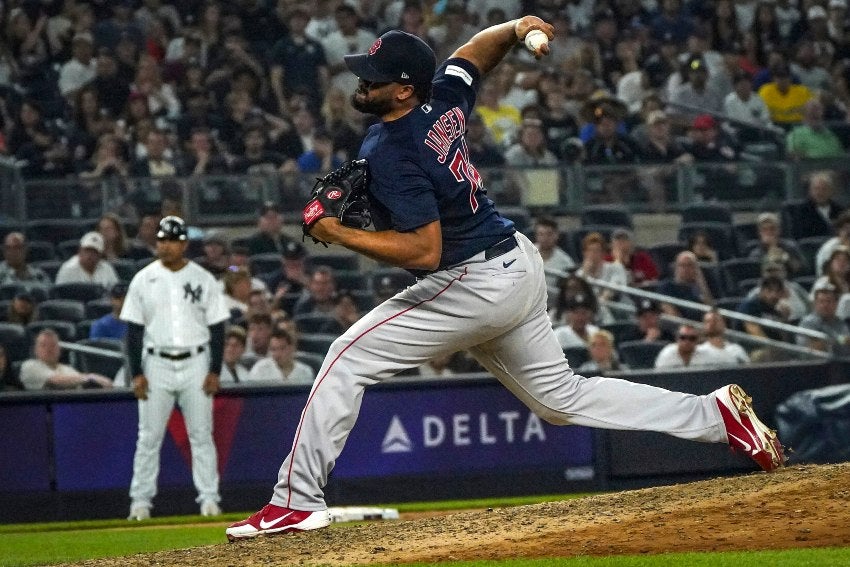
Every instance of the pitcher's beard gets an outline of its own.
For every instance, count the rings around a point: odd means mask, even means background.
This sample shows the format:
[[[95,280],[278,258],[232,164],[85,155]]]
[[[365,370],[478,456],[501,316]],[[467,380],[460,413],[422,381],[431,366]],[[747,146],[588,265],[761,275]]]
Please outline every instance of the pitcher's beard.
[[[387,100],[370,100],[364,97],[363,99],[358,99],[357,95],[363,93],[359,91],[355,91],[351,96],[350,100],[352,107],[361,112],[366,114],[370,114],[378,116],[383,116],[389,113],[392,109],[391,101]]]

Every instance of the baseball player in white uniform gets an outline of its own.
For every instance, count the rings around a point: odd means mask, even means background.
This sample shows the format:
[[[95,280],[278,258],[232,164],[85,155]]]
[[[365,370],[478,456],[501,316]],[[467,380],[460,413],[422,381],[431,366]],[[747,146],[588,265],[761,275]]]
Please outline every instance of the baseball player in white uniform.
[[[298,422],[291,451],[282,464],[270,503],[249,517],[226,528],[228,540],[323,528],[331,522],[322,490],[355,422],[366,387],[444,354],[467,348],[507,389],[547,422],[626,430],[654,430],[694,441],[728,443],[744,452],[768,471],[784,465],[784,454],[776,435],[757,419],[747,396],[738,385],[729,385],[701,397],[611,378],[577,376],[569,366],[547,316],[547,290],[543,262],[536,246],[501,215],[484,192],[478,172],[470,162],[464,136],[466,121],[472,112],[479,82],[516,44],[531,35],[536,57],[548,53],[548,45],[540,36],[553,40],[553,27],[532,15],[481,30],[437,69],[433,50],[418,37],[394,29],[380,36],[367,53],[346,56],[346,64],[361,80],[350,101],[357,109],[377,116],[381,121],[371,126],[358,155],[369,165],[368,192],[375,232],[344,226],[335,215],[315,219],[315,208],[306,207],[304,216],[310,235],[321,241],[342,246],[417,274],[418,281],[366,314],[331,345]]]
[[[221,514],[216,452],[212,436],[213,428],[212,410],[214,394],[218,391],[224,339],[224,323],[229,317],[218,282],[208,271],[184,257],[188,242],[185,223],[179,217],[169,216],[162,219],[157,236],[157,254],[159,259],[139,271],[131,281],[120,316],[128,325],[127,348],[134,392],[138,400],[139,430],[130,491],[131,503],[129,520],[148,519],[157,487],[161,446],[170,414],[176,400],[184,416],[191,448],[193,481],[198,493],[201,515],[212,516]]]

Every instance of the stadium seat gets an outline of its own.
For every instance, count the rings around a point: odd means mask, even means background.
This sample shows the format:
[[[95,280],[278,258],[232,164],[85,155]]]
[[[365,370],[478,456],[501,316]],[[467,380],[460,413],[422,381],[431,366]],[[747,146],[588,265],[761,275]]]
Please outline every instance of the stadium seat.
[[[617,349],[620,355],[621,360],[632,369],[646,369],[653,368],[655,360],[662,348],[669,343],[662,341],[627,341],[620,344]]]
[[[659,278],[664,279],[672,276],[672,272],[670,271],[670,267],[679,253],[686,250],[686,246],[679,242],[669,242],[665,243],[661,243],[649,246],[646,250],[654,260],[661,273]]]
[[[115,358],[97,354],[81,351],[73,351],[73,355],[78,371],[85,373],[94,373],[103,375],[111,379],[113,379],[119,370],[124,364],[125,358]],[[77,341],[77,344],[107,350],[114,352],[123,352],[123,341],[116,339],[101,338],[95,339],[85,338]]]
[[[633,336],[639,332],[638,325],[632,321],[616,321],[605,325],[601,325],[601,329],[605,330],[611,333],[614,337],[615,344],[618,344],[623,341],[623,336]]]
[[[568,361],[570,368],[575,370],[590,359],[590,356],[587,347],[579,346],[574,347],[567,347],[563,349],[564,354]]]
[[[59,258],[64,261],[77,254],[79,247],[79,239],[72,239],[59,242],[56,246],[56,252]]]
[[[808,237],[800,239],[796,241],[797,246],[800,252],[807,263],[807,269],[806,273],[800,275],[812,275],[817,273],[816,258],[818,252],[822,246],[830,237],[826,236],[818,236],[816,237]]]
[[[342,333],[343,329],[337,320],[332,315],[321,313],[306,313],[293,317],[299,331],[305,334],[311,334],[320,333],[338,335]]]
[[[735,234],[736,240],[739,245],[739,251],[744,254],[745,250],[745,244],[751,241],[758,239],[758,228],[757,224],[754,220],[753,222],[735,223],[733,226],[733,230]]]
[[[115,270],[120,280],[124,282],[130,282],[137,271],[136,261],[124,258],[118,258],[110,261],[109,262]]]
[[[50,291],[53,285],[46,285],[22,283],[13,283],[0,286],[0,300],[12,300],[18,293],[25,292],[29,293],[37,304],[45,300],[50,296]]]
[[[26,257],[28,262],[33,262],[49,260],[54,260],[56,253],[55,247],[53,243],[48,241],[29,241],[27,244],[27,253]]]
[[[51,290],[51,298],[56,299],[72,299],[85,302],[104,297],[106,292],[105,288],[99,284],[82,282],[69,282],[71,283],[55,284]]]
[[[85,319],[85,306],[82,301],[73,299],[49,299],[40,303],[37,310],[38,320],[58,320],[76,323]]]
[[[716,202],[707,202],[705,203],[696,203],[685,205],[681,210],[681,220],[682,224],[706,222],[715,222],[732,225],[732,213],[728,204]]]
[[[324,359],[323,355],[311,352],[301,351],[295,351],[295,359],[304,363],[310,366],[316,376],[320,369]]]
[[[629,210],[623,206],[611,205],[596,205],[592,206],[587,206],[582,209],[580,220],[582,226],[586,226],[605,225],[623,227],[630,229],[634,228],[632,216]]]
[[[92,324],[95,321],[91,319],[87,319],[76,323],[76,336],[82,338],[86,338],[90,337],[90,333]]]
[[[281,268],[281,255],[278,253],[263,253],[259,254],[255,254],[249,257],[249,264],[251,273],[255,275],[273,272]]]
[[[724,280],[725,289],[729,292],[735,292],[738,288],[738,282],[748,279],[759,278],[761,275],[761,261],[756,259],[746,258],[734,258],[723,261],[720,265],[721,270]]]
[[[30,344],[32,344],[37,334],[45,329],[52,328],[59,336],[61,341],[72,342],[76,339],[76,324],[67,321],[55,320],[37,320],[26,325],[26,333]]]
[[[680,227],[678,233],[678,240],[683,243],[687,243],[691,235],[695,233],[702,232],[706,234],[713,247],[717,252],[719,260],[724,260],[734,257],[738,255],[738,248],[733,229],[731,224],[715,222],[692,222],[690,223],[683,223]]]
[[[321,333],[304,333],[300,335],[298,342],[298,349],[302,351],[309,352],[325,356],[334,340],[336,340],[337,335]]]
[[[337,254],[318,254],[310,256],[308,261],[311,267],[326,266],[331,268],[336,271],[357,271],[359,268],[359,255],[348,253],[339,253]]]
[[[347,290],[351,291],[356,290],[362,290],[367,288],[367,277],[363,274],[355,270],[340,270],[335,272],[335,277],[338,290]]]
[[[45,261],[32,262],[31,265],[39,268],[44,271],[51,281],[55,281],[58,272],[63,262],[62,260],[43,260]]]
[[[111,312],[112,310],[112,304],[110,298],[100,298],[87,301],[85,304],[85,315],[86,319],[97,319]]]
[[[48,241],[56,245],[63,241],[72,240],[78,240],[87,232],[93,229],[98,219],[40,219],[27,222],[24,231],[28,241]]]
[[[22,325],[14,323],[0,322],[0,343],[5,347],[8,356],[10,360],[23,360],[29,357],[30,345],[25,328]]]
[[[371,271],[368,275],[369,285],[372,292],[377,293],[383,286],[387,289],[392,289],[397,292],[415,283],[416,278],[407,271],[400,268],[379,268]]]

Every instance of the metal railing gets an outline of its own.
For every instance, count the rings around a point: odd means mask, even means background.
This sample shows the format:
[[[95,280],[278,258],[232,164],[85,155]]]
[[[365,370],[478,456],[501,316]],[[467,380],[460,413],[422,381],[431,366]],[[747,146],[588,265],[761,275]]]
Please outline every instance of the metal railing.
[[[721,200],[738,210],[776,209],[783,201],[803,197],[803,176],[815,169],[829,169],[850,180],[850,160],[775,161],[754,159],[727,163],[667,164],[643,164],[616,166],[562,165],[555,167],[509,167],[480,169],[485,187],[499,206],[521,206],[534,211],[543,210],[550,214],[577,214],[587,205],[620,203],[635,212],[660,212],[677,209],[697,201]],[[313,174],[280,174],[137,178],[109,177],[100,179],[66,178],[22,179],[12,160],[0,161],[0,201],[6,221],[22,223],[40,219],[98,218],[105,211],[116,212],[131,220],[146,210],[158,210],[164,198],[180,200],[187,221],[200,226],[253,224],[258,206],[265,201],[277,202],[292,221],[298,218],[315,180]]]

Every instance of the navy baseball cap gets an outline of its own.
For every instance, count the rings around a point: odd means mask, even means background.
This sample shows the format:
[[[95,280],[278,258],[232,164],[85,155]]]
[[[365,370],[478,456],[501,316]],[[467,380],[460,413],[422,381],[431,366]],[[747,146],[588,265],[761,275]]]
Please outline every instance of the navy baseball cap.
[[[417,85],[432,82],[436,67],[436,57],[429,45],[417,36],[398,30],[391,30],[380,36],[365,54],[344,55],[344,60],[349,69],[359,78],[371,82],[393,82],[403,84]]]

